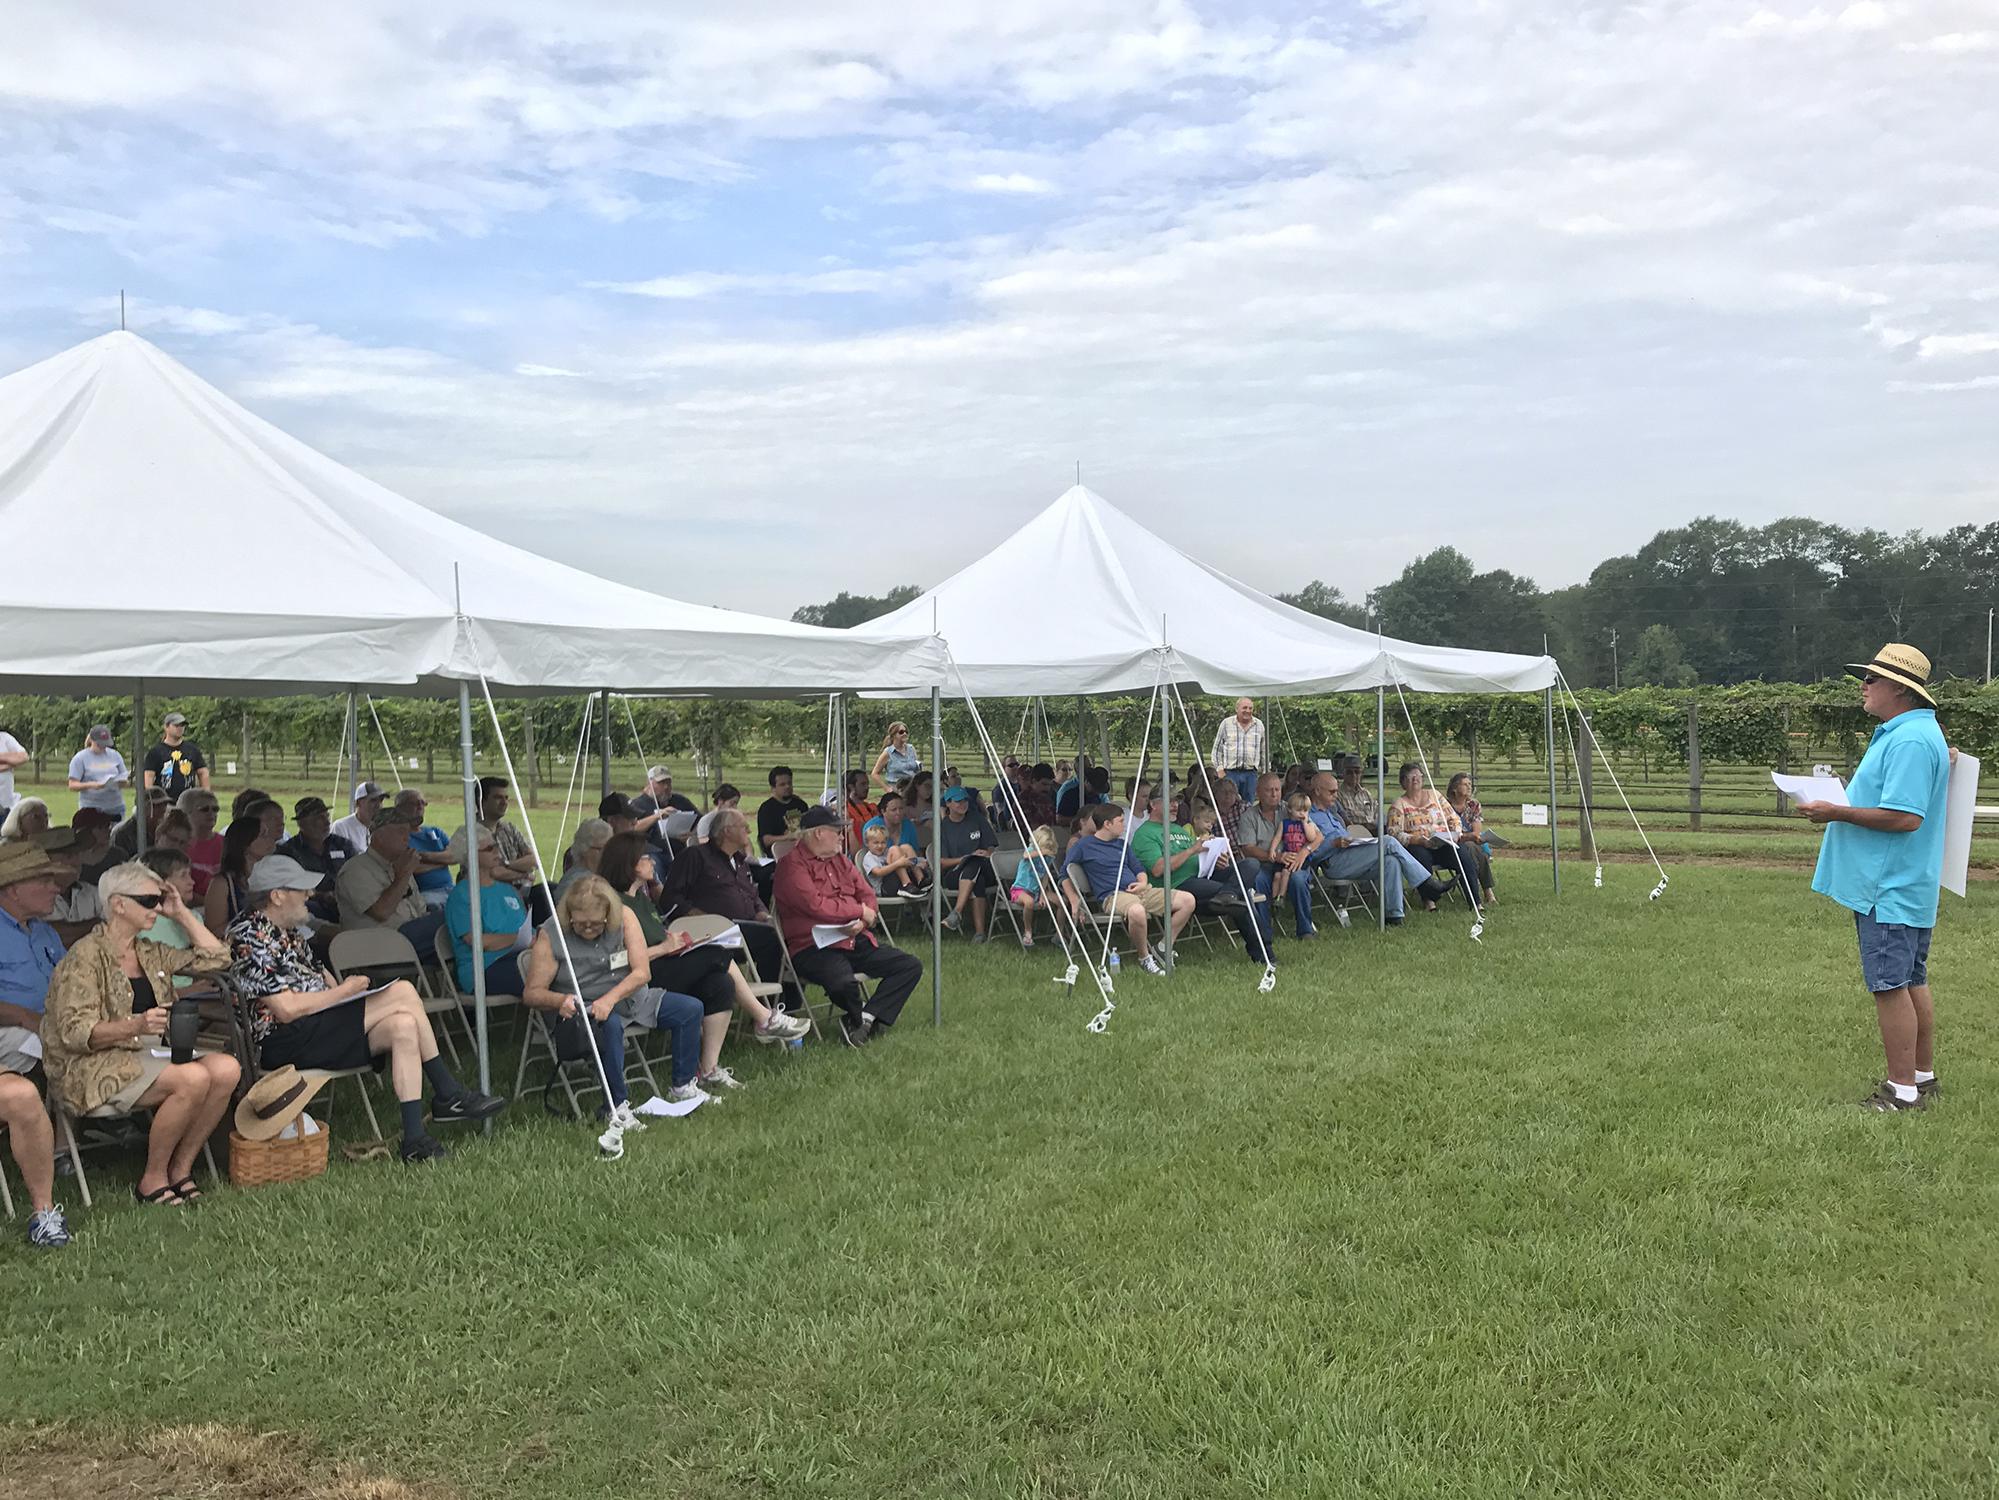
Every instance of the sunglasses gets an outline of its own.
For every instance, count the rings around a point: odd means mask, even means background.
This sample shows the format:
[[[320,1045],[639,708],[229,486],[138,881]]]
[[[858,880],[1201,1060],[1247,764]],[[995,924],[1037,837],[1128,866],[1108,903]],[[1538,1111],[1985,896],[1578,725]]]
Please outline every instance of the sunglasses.
[[[1882,680],[1877,674],[1869,673],[1863,673],[1861,679],[1863,685],[1871,685]]]
[[[136,894],[125,893],[125,898],[148,910],[154,910],[160,907],[164,900],[164,892],[154,892],[145,894]]]

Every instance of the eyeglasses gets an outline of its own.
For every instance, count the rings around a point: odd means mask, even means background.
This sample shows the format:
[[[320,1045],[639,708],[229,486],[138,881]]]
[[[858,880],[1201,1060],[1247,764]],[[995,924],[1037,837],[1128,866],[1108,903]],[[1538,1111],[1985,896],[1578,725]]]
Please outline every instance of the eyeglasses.
[[[126,899],[131,901],[145,909],[152,910],[159,908],[164,901],[164,892],[154,892],[145,894],[137,894],[123,893]]]
[[[1871,673],[1864,673],[1861,678],[1862,685],[1872,685],[1881,680],[1882,680],[1878,675]]]

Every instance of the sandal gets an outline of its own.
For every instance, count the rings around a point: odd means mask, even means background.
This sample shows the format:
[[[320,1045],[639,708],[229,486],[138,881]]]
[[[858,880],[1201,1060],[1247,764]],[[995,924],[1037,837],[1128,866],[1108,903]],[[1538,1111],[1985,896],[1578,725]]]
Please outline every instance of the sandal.
[[[135,1200],[143,1205],[154,1206],[183,1206],[184,1201],[178,1195],[176,1187],[170,1183],[150,1193],[143,1193],[135,1182],[132,1190]]]
[[[388,1160],[394,1153],[387,1141],[376,1140],[368,1142],[348,1144],[340,1148],[343,1159],[350,1163],[357,1164],[380,1160]]]
[[[184,1203],[191,1204],[200,1202],[204,1196],[193,1177],[190,1176],[172,1184],[172,1190]]]

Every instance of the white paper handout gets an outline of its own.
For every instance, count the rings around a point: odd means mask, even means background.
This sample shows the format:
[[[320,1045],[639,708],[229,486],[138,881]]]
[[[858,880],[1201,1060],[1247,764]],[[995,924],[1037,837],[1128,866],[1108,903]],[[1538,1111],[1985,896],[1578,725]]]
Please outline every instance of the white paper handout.
[[[707,946],[714,946],[740,948],[744,947],[744,937],[739,924],[731,923],[728,927],[692,945],[688,951]]]
[[[663,835],[671,839],[685,838],[694,828],[700,817],[700,813],[689,811],[673,810],[663,819],[660,825]]]
[[[690,1114],[704,1102],[706,1098],[697,1098],[678,1103],[670,1102],[657,1094],[636,1107],[636,1114],[655,1117],[683,1117]]]
[[[854,937],[845,924],[814,924],[812,931],[815,947],[822,948],[830,947]]]
[[[1960,750],[1951,765],[1948,780],[1941,882],[1943,888],[1961,897],[1965,896],[1981,761]]]
[[[1842,807],[1850,805],[1844,784],[1835,776],[1798,776],[1772,771],[1772,779],[1778,790],[1795,801],[1825,802]]]
[[[1228,839],[1221,836],[1214,836],[1203,842],[1198,864],[1198,875],[1205,878],[1212,877],[1220,856],[1229,849]]]

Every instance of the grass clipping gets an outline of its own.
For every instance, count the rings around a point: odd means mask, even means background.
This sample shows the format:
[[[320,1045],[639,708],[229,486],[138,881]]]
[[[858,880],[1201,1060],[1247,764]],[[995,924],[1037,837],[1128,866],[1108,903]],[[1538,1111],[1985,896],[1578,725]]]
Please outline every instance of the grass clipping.
[[[257,1434],[216,1424],[170,1427],[141,1435],[128,1446],[60,1426],[0,1428],[0,1500],[98,1500],[104,1496],[171,1497],[175,1500],[446,1500],[446,1491],[370,1474],[357,1463],[321,1461],[285,1434]]]

